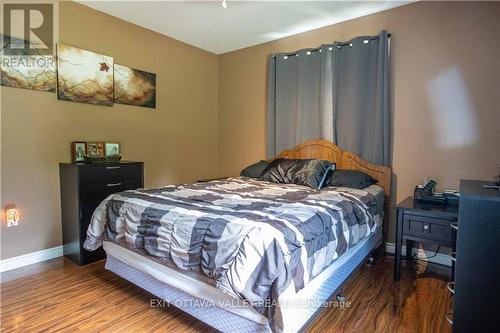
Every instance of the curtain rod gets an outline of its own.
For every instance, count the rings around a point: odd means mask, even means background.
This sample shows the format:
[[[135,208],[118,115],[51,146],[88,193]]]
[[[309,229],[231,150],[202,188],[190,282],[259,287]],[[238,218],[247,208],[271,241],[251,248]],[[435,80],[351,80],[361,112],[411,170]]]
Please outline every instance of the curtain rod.
[[[299,51],[313,52],[316,52],[320,50],[321,48],[321,46],[317,48],[316,48],[303,49]],[[338,42],[339,45],[342,46],[348,45],[352,43],[352,40],[360,37],[356,37],[346,42]],[[298,54],[297,50],[296,52],[286,53],[281,53],[280,56],[293,56]],[[370,40],[379,39],[379,35],[375,36],[365,37],[365,40]],[[391,35],[389,32],[388,34],[388,39],[392,38],[391,37]],[[332,46],[335,44],[323,44]],[[273,58],[276,58],[276,54],[273,54]]]

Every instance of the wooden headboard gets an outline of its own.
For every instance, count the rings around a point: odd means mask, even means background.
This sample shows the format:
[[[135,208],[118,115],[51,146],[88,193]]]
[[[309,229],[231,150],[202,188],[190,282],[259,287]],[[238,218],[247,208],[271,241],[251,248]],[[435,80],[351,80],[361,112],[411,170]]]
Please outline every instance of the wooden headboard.
[[[385,196],[389,198],[390,194],[391,170],[389,167],[378,165],[365,161],[355,154],[351,152],[343,151],[336,145],[326,140],[309,140],[289,150],[285,150],[275,158],[313,159],[319,159],[328,160],[336,163],[336,167],[340,169],[359,170],[371,176],[377,180],[377,184],[383,188]]]

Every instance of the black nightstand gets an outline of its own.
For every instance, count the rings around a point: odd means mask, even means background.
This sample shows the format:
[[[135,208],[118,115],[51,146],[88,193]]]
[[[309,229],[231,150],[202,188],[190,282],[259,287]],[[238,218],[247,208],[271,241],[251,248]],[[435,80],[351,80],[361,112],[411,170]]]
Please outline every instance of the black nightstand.
[[[414,201],[413,197],[408,197],[397,206],[397,217],[396,238],[395,257],[394,278],[397,282],[400,278],[401,251],[403,240],[406,240],[406,258],[411,259],[411,250],[415,242],[429,243],[449,247],[455,251],[456,243],[456,232],[451,224],[458,220],[458,205],[444,205],[425,203]],[[453,272],[455,267],[451,267]]]

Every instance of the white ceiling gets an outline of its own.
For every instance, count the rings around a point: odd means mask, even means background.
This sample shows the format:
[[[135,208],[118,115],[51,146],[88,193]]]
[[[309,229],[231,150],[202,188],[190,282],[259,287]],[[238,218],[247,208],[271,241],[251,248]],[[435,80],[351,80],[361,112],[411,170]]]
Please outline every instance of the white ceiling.
[[[270,41],[370,14],[406,4],[412,1],[245,1],[227,0],[227,8],[222,8],[222,1],[93,1],[85,0],[80,2],[90,7],[152,30],[216,54],[220,54]]]

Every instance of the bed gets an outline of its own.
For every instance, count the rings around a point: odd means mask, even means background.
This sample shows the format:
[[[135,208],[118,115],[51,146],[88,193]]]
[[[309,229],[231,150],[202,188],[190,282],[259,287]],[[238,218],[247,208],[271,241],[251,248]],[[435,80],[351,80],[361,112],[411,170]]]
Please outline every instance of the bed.
[[[363,171],[377,180],[377,184],[363,189],[337,188],[315,189],[293,184],[277,184],[244,177],[237,177],[209,182],[123,192],[109,196],[96,210],[87,234],[85,248],[92,250],[102,245],[107,254],[106,268],[221,331],[256,332],[295,332],[304,329],[324,306],[344,306],[331,298],[349,277],[382,242],[384,209],[390,192],[390,169],[369,163],[327,141],[309,141],[282,153],[278,157],[300,159],[321,159],[335,162],[338,168]]]

